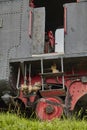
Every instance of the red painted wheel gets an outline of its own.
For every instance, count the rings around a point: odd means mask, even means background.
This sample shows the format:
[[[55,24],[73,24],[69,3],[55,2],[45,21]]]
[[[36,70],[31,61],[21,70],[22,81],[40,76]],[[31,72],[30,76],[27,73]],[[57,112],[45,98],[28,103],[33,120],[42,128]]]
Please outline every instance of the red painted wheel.
[[[61,105],[57,105],[62,103],[62,101],[58,98],[49,97],[47,98],[41,98],[38,102],[36,108],[36,114],[37,118],[39,118],[41,120],[52,120],[54,118],[60,118],[63,113],[63,109]]]

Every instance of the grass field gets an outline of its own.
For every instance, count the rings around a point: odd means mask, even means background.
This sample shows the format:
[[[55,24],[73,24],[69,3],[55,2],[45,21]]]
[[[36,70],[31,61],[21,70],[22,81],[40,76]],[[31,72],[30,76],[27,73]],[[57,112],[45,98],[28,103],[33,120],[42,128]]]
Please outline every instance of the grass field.
[[[77,120],[73,118],[74,119],[57,119],[50,121],[45,121],[43,122],[36,119],[28,119],[21,117],[16,116],[18,115],[12,114],[11,114],[7,112],[8,113],[0,113],[0,130],[87,130],[87,121],[85,120]]]

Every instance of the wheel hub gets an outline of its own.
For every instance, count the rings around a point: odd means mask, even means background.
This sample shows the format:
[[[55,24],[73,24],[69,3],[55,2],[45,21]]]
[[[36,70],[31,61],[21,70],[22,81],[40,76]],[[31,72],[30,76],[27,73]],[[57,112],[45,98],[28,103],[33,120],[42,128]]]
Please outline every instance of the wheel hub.
[[[46,113],[49,114],[53,113],[54,111],[54,107],[51,105],[47,105],[47,107],[45,109]]]

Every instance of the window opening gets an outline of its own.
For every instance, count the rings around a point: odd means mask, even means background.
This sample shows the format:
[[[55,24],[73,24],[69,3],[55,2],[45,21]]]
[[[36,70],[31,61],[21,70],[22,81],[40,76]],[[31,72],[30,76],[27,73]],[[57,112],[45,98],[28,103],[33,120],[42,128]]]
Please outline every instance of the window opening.
[[[45,34],[44,32],[45,36],[45,42],[46,42],[44,50],[45,53],[55,52],[55,45],[54,47],[55,43],[55,33],[57,29],[65,28],[64,29],[65,33],[66,31],[66,23],[64,22],[67,22],[63,20],[65,20],[64,13],[64,9],[63,5],[66,3],[70,3],[77,2],[77,0],[48,0],[50,1],[46,0],[30,0],[30,3],[31,7],[37,8],[41,7],[45,7],[45,14],[46,12],[45,17]],[[51,37],[49,37],[50,31],[51,33]]]
[[[40,7],[45,7],[46,16],[45,25],[45,31],[47,32],[51,30],[53,33],[54,34],[55,34],[55,30],[58,28],[60,28],[64,27],[64,11],[63,4],[68,3],[76,2],[76,0],[48,0],[50,1],[46,0],[33,0],[34,4],[34,6],[35,8]]]

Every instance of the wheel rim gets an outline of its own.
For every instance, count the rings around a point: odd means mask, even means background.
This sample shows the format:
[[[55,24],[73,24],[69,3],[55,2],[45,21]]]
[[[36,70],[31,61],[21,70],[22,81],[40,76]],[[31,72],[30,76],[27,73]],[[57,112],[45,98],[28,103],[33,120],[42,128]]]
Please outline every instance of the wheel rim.
[[[36,114],[37,118],[39,118],[41,120],[51,120],[55,118],[60,118],[63,112],[63,109],[61,105],[53,105],[51,102],[50,104],[46,101],[49,101],[55,103],[61,104],[62,102],[62,101],[56,98],[50,97],[48,98],[41,98],[38,102],[36,108]]]

